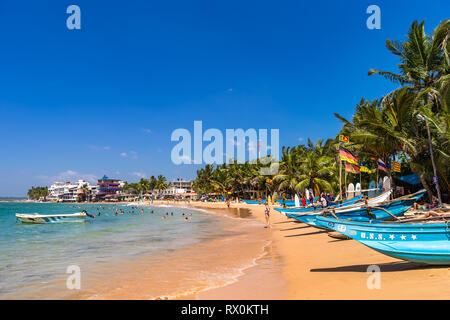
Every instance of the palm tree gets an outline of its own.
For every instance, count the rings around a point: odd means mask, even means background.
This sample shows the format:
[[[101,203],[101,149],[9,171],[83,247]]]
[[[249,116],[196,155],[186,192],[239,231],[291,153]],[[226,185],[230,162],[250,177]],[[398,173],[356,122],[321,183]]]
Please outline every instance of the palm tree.
[[[433,112],[437,112],[441,111],[442,101],[448,99],[448,90],[450,79],[449,73],[450,65],[450,19],[446,19],[439,24],[431,35],[426,35],[424,27],[424,20],[420,23],[414,21],[411,26],[407,35],[407,41],[405,42],[386,40],[386,46],[392,53],[400,58],[401,62],[399,65],[400,73],[395,73],[370,69],[368,75],[379,74],[390,80],[412,88],[413,91],[416,95],[415,102],[417,107],[430,106]],[[433,154],[432,139],[427,118],[419,117],[424,119],[426,129],[429,136],[429,149],[434,175],[437,176],[437,169]],[[441,202],[439,184],[436,183],[436,188],[440,203]],[[396,90],[390,94],[395,94]],[[447,95],[441,95],[442,92]]]
[[[407,34],[407,41],[403,42],[398,41],[386,40],[386,46],[389,51],[400,58],[401,62],[398,66],[401,73],[395,73],[370,69],[368,75],[378,74],[394,82],[414,88],[417,93],[427,89],[431,90],[432,93],[431,98],[437,102],[438,93],[436,88],[449,81],[450,51],[450,36],[449,32],[450,26],[450,19],[446,19],[439,24],[431,35],[426,35],[424,27],[424,20],[420,24],[416,21],[413,22]]]
[[[161,190],[167,189],[169,187],[169,183],[167,183],[167,179],[164,176],[160,175],[157,178],[156,189]]]
[[[87,184],[84,184],[81,188],[84,200],[84,201],[88,201],[90,193],[91,193],[91,191],[88,186]]]
[[[323,145],[323,140],[319,139],[315,146],[309,138],[307,147],[301,146],[295,148],[282,150],[283,155],[282,160],[280,165],[281,169],[279,174],[275,175],[274,180],[278,182],[278,190],[287,190],[296,193],[311,188],[315,190],[333,191],[332,182],[335,178],[336,164],[332,155],[331,157],[333,139],[328,139]]]

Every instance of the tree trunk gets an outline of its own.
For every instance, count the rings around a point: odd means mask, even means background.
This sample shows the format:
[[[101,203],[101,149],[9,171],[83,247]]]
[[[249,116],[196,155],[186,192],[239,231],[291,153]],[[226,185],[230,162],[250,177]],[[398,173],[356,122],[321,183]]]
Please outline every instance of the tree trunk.
[[[423,173],[419,172],[415,173],[418,175],[423,186],[426,190],[429,198],[430,204],[432,200],[432,192],[426,181],[424,176]]]

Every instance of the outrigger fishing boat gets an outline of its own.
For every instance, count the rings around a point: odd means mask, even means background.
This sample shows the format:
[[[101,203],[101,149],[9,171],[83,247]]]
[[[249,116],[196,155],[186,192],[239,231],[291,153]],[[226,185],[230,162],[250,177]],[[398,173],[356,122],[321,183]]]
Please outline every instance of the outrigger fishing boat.
[[[323,209],[322,206],[308,206],[310,207],[296,208],[275,208],[273,209],[285,215],[292,213],[300,213],[298,214],[314,211],[320,211]],[[364,195],[361,195],[345,201],[341,203],[335,205],[336,208],[344,207],[352,205],[361,200],[362,200],[363,196]]]
[[[268,201],[266,200],[268,199],[261,200],[261,202],[260,202],[257,200],[248,200],[240,199],[244,202],[248,204],[257,204],[261,203],[262,204]]]
[[[413,206],[416,201],[422,197],[426,190],[422,190],[417,193],[373,206],[366,205],[350,209],[330,208],[322,211],[316,214],[306,214],[302,215],[296,214],[285,214],[289,217],[305,223],[316,228],[330,230],[327,227],[317,223],[317,218],[322,215],[330,215],[338,219],[344,219],[352,221],[362,221],[379,220],[379,221],[395,219],[396,220]]]
[[[450,216],[444,216],[424,218],[407,219],[398,221],[387,222],[372,220],[365,222],[352,221],[320,216],[317,219],[317,224],[321,226],[338,232],[365,245],[370,248],[388,256],[412,262],[434,265],[450,265]]]
[[[16,214],[16,219],[23,223],[46,224],[52,223],[75,222],[84,222],[87,215],[86,212],[77,212],[79,213],[65,214],[43,215],[37,213],[31,214]]]
[[[277,202],[282,205],[284,204],[285,205],[288,207],[295,207],[295,201],[293,200],[284,200],[276,199]],[[306,200],[306,203],[307,205],[311,203],[310,202],[309,200]],[[312,201],[316,201],[319,197],[316,197],[312,199],[314,200]]]
[[[366,199],[361,195],[348,200],[346,200],[333,206],[327,208],[339,208],[340,211],[357,209],[366,206],[372,206],[377,205],[386,201],[391,196],[391,191],[387,191],[377,196],[372,198]],[[286,213],[295,214],[302,214],[309,213],[316,210],[315,214],[320,214],[316,211],[322,211],[324,209],[320,206],[316,207],[292,208],[273,208],[277,211],[283,214],[288,214]]]

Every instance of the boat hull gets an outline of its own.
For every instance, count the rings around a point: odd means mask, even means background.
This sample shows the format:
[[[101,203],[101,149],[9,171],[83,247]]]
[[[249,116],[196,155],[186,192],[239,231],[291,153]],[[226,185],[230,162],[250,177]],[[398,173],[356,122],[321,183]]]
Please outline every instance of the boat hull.
[[[261,200],[261,202],[260,202],[257,200],[247,200],[241,199],[241,201],[245,202],[247,204],[259,204],[259,203],[263,204],[268,201],[266,200],[268,199]]]
[[[378,221],[388,220],[394,218],[389,214],[381,209],[377,209],[371,208],[369,216],[369,211],[365,208],[364,208],[347,211],[337,212],[334,215],[340,219],[342,219],[354,221],[367,222],[371,220],[380,220]],[[393,216],[401,216],[412,206],[419,196],[409,199],[396,201],[378,206],[382,208],[389,211]],[[321,223],[317,223],[317,218],[321,215],[317,214],[309,214],[301,215],[287,214],[287,216],[293,218],[297,220],[305,223],[309,225],[320,229],[331,230],[331,229]]]
[[[81,223],[85,222],[86,215],[81,213],[80,214],[58,215],[37,215],[27,214],[16,214],[17,220],[24,224],[42,224],[65,223]]]
[[[287,214],[296,213],[300,214],[304,213],[317,211],[318,212],[323,210],[322,206],[318,206],[319,207],[294,208],[275,208],[275,210],[283,214]],[[333,207],[337,208],[341,208],[355,204],[357,201],[361,200],[362,196],[362,195],[346,201]]]
[[[388,256],[399,259],[423,264],[438,265],[450,265],[450,219],[446,222],[422,223],[372,223],[356,222],[323,217],[317,217],[317,222],[320,226],[329,228],[353,239],[376,251]]]

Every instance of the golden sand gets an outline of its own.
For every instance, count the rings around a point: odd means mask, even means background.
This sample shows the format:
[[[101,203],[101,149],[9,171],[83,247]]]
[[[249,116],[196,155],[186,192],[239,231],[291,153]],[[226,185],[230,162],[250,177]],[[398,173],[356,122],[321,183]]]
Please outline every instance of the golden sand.
[[[376,252],[353,240],[341,240],[329,237],[327,233],[287,218],[272,209],[270,221],[273,228],[267,229],[271,242],[271,258],[281,262],[281,274],[276,273],[264,266],[264,260],[260,260],[255,267],[249,268],[239,280],[231,285],[206,291],[186,298],[209,299],[450,299],[450,267],[426,266],[391,258]],[[381,269],[379,289],[369,289],[367,283],[370,275],[367,271],[370,265],[376,265]],[[248,208],[256,219],[264,222],[264,206],[231,203],[232,208]],[[207,203],[191,202],[190,206],[209,209],[227,208],[224,203]]]

